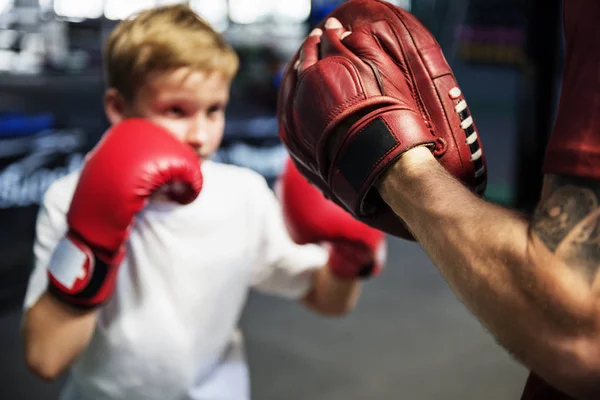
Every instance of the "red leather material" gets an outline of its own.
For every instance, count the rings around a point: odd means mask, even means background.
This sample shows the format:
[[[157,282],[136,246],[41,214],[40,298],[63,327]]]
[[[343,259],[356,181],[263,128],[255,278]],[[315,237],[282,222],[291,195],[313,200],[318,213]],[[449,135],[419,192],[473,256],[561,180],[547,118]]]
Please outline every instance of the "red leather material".
[[[282,205],[284,220],[288,231],[292,239],[298,244],[317,243],[328,243],[332,248],[329,263],[333,273],[340,278],[351,279],[361,276],[362,271],[368,269],[369,276],[376,274],[382,268],[376,254],[384,244],[385,237],[381,231],[374,229],[352,217],[348,212],[333,202],[325,198],[321,192],[307,181],[295,167],[292,161],[288,160],[277,186],[277,193]]]
[[[182,189],[168,195],[172,200],[185,204],[192,202],[200,193],[202,186],[202,177],[199,158],[190,147],[182,143],[164,129],[146,120],[140,119],[130,119],[113,126],[103,137],[93,150],[88,154],[67,214],[67,220],[69,227],[68,238],[80,248],[87,247],[91,252],[95,261],[88,272],[91,276],[76,287],[76,293],[66,290],[50,278],[51,288],[56,295],[72,304],[82,306],[95,306],[106,300],[113,290],[117,268],[124,255],[125,244],[135,215],[144,208],[149,196],[158,189],[170,183],[180,183]]]
[[[335,17],[352,33],[341,42],[333,30],[326,30],[317,48],[317,38],[309,37],[290,61],[284,73],[278,101],[279,133],[298,169],[327,196],[350,212],[358,219],[396,236],[412,239],[402,220],[396,217],[380,198],[373,186],[378,176],[405,151],[419,145],[428,145],[442,164],[455,176],[481,196],[486,187],[486,166],[481,143],[474,124],[461,127],[461,121],[470,117],[468,106],[460,114],[455,108],[464,98],[435,38],[412,14],[385,1],[373,0],[350,0],[337,7],[329,16]],[[307,54],[320,54],[319,61],[298,73],[294,68],[300,50]],[[353,140],[365,149],[361,159],[360,152],[350,149]],[[356,139],[365,128],[371,138]],[[475,141],[467,144],[467,136]]]
[[[120,248],[128,233],[128,229],[136,213],[144,207],[148,198],[155,190],[171,182],[180,182],[187,185],[188,190],[177,200],[183,204],[193,201],[201,191],[202,179],[198,157],[190,147],[183,144],[165,130],[146,120],[140,119],[130,119],[115,126],[108,131],[87,158],[81,173],[67,216],[69,227],[90,246],[97,256],[103,255],[110,260]]]

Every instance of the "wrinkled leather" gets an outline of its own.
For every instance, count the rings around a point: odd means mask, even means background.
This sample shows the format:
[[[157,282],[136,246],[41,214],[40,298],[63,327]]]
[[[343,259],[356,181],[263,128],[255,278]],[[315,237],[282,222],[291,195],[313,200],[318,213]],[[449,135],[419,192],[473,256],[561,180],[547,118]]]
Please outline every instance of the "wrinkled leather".
[[[469,146],[466,136],[476,130],[474,123],[467,133],[460,121],[470,115],[468,108],[460,115],[454,110],[458,101],[464,101],[463,95],[450,97],[450,90],[459,86],[438,44],[431,33],[410,13],[387,2],[376,0],[350,0],[337,7],[329,16],[335,17],[352,33],[341,42],[334,31],[326,30],[318,45],[315,38],[309,37],[290,61],[284,73],[279,93],[277,114],[280,136],[300,172],[327,196],[367,224],[396,236],[413,239],[402,220],[397,217],[381,199],[373,186],[378,176],[405,151],[420,145],[428,145],[445,168],[478,194],[482,194],[486,185],[485,159],[482,154],[476,165],[470,158],[477,148],[483,151],[480,138]],[[319,46],[319,61],[298,74],[294,67],[300,51],[307,51],[307,46]]]

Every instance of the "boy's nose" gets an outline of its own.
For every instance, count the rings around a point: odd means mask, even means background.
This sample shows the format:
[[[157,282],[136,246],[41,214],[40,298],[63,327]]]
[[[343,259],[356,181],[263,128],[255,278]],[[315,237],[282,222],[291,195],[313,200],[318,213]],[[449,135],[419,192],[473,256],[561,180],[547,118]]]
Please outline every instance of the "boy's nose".
[[[185,139],[188,144],[194,148],[198,148],[202,147],[207,140],[208,136],[208,131],[205,124],[201,122],[197,122],[191,126]]]

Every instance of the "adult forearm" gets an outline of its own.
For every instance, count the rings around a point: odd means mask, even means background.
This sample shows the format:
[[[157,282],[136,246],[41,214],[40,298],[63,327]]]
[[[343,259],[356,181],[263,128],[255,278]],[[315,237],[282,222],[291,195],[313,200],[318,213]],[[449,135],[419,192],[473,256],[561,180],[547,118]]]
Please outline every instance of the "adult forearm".
[[[479,199],[452,177],[432,158],[428,160],[427,149],[417,149],[404,160],[400,160],[381,181],[379,187],[382,197],[407,224],[420,244],[432,259],[458,296],[506,348],[528,366],[538,371],[547,378],[561,379],[565,376],[562,369],[576,370],[581,345],[589,338],[597,336],[597,311],[593,305],[597,304],[588,284],[546,249],[536,236],[531,234],[527,220],[523,216]]]
[[[521,290],[515,281],[513,270],[524,264],[527,244],[527,225],[519,216],[484,203],[443,175],[443,171],[437,171],[441,176],[432,177],[431,182],[410,182],[410,190],[404,190],[408,182],[389,178],[382,186],[381,193],[383,198],[406,223],[417,240],[431,258],[462,301],[493,330],[494,325],[501,329],[515,325],[515,312],[511,308],[518,309],[525,302]],[[517,318],[524,313],[517,313]]]
[[[45,292],[36,303],[25,313],[22,331],[26,363],[31,371],[43,379],[52,380],[58,377],[79,355],[87,346],[92,336],[96,323],[97,315],[96,311],[85,311],[77,310],[59,301],[49,294]]]

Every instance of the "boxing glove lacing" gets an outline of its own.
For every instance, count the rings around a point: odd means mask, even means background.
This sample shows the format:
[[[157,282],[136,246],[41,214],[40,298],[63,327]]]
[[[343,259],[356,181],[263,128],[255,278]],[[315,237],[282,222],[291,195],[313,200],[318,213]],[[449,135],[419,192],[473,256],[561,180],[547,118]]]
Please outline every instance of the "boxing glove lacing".
[[[478,141],[478,135],[474,128],[472,115],[471,116],[465,100],[463,99],[458,99],[454,109],[461,121],[460,127],[465,133],[465,141],[469,146],[471,154],[470,160],[474,165],[474,177],[476,181],[476,185],[475,192],[480,193],[485,189],[486,177],[485,168],[482,157],[483,153]],[[459,88],[456,87],[450,90],[450,97],[454,99],[460,97],[462,93]]]

